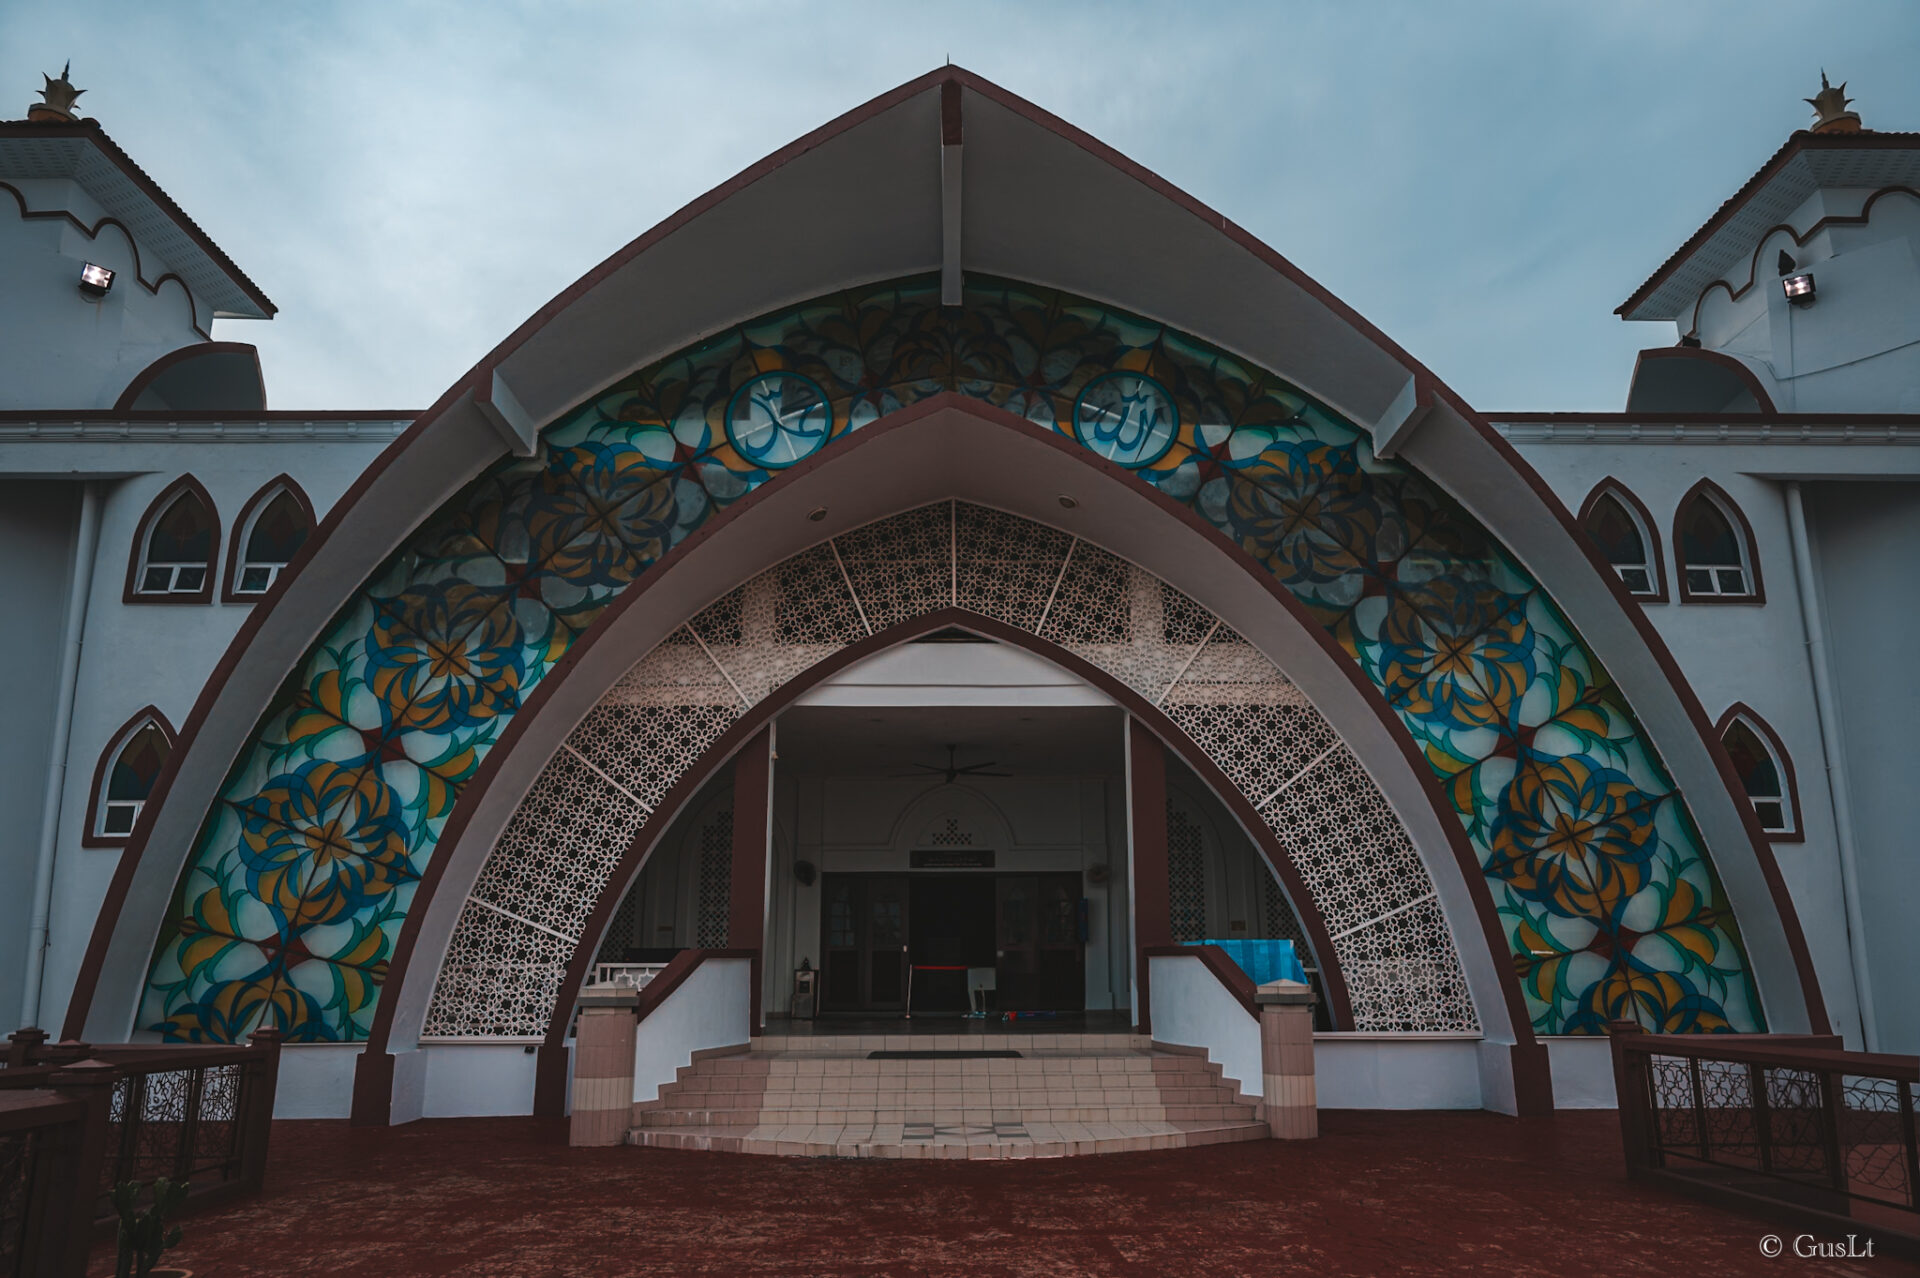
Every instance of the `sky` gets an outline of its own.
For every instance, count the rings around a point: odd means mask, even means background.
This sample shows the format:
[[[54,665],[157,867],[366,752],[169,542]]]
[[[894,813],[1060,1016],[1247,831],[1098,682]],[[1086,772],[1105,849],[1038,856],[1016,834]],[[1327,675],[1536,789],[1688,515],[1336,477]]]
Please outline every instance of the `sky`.
[[[219,320],[214,337],[259,345],[272,408],[405,409],[425,407],[529,315],[604,258],[689,201],[806,131],[950,59],[1067,119],[1246,227],[1356,309],[1483,411],[1619,411],[1637,349],[1673,344],[1671,324],[1625,324],[1612,311],[1800,126],[1823,69],[1848,88],[1868,128],[1920,130],[1920,0],[1667,0],[1182,3],[525,3],[0,3],[0,118],[20,118],[46,73],[71,58],[82,106],[280,306],[272,322]]]

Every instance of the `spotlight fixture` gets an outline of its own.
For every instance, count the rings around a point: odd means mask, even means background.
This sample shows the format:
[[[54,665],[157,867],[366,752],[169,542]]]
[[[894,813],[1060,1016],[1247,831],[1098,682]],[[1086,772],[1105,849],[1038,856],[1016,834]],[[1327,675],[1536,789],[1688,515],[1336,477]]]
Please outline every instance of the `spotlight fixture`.
[[[1811,273],[1803,272],[1785,277],[1782,281],[1783,292],[1787,301],[1796,306],[1804,306],[1812,304],[1815,300],[1816,295],[1815,276]]]
[[[1077,508],[1080,503],[1073,497],[1066,494],[1062,494],[1058,496],[1059,505],[1063,508],[1070,510]]]
[[[826,507],[822,506],[809,511],[807,515],[807,519],[813,522],[819,522],[825,519],[828,512]]]
[[[115,274],[113,270],[89,262],[84,264],[80,274],[79,287],[82,293],[93,299],[104,297],[111,289]]]

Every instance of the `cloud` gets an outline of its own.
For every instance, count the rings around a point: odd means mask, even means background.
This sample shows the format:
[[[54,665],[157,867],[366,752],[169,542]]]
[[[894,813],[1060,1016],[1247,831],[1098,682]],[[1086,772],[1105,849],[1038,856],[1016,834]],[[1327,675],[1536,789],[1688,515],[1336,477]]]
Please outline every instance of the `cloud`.
[[[843,111],[951,58],[1084,128],[1248,227],[1361,311],[1478,405],[1492,409],[1618,409],[1636,348],[1672,342],[1670,327],[1621,324],[1613,308],[1801,123],[1821,65],[1849,81],[1870,126],[1920,128],[1919,25],[1904,0],[1862,0],[1809,36],[1803,6],[1785,3],[1609,4],[973,4],[962,9],[872,4],[444,4],[12,6],[0,20],[0,82],[27,102],[41,72],[72,56],[86,107],[283,308],[272,324],[221,322],[219,337],[259,343],[276,407],[423,407],[533,311],[622,244],[758,158]]]

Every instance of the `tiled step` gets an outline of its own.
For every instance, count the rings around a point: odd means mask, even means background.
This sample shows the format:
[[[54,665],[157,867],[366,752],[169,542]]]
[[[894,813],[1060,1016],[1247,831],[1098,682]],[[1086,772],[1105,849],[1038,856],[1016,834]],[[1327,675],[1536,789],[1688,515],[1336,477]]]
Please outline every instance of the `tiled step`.
[[[1267,1138],[1267,1125],[1249,1120],[1241,1122],[1143,1122],[1103,1124],[1041,1123],[1002,1125],[978,1132],[950,1125],[928,1127],[834,1125],[738,1128],[683,1127],[637,1128],[628,1136],[631,1144],[652,1147],[785,1156],[974,1159],[1044,1158],[1168,1149]]]
[[[636,1104],[629,1142],[649,1146],[822,1156],[935,1157],[1040,1157],[1182,1146],[1265,1137],[1254,1109],[1201,1057],[1150,1050],[1132,1035],[975,1034],[950,1047],[943,1036],[915,1036],[909,1048],[894,1047],[890,1037],[822,1036],[759,1039],[750,1053],[704,1059],[683,1069],[657,1100]],[[1019,1058],[870,1059],[868,1052],[890,1050],[1016,1050]]]

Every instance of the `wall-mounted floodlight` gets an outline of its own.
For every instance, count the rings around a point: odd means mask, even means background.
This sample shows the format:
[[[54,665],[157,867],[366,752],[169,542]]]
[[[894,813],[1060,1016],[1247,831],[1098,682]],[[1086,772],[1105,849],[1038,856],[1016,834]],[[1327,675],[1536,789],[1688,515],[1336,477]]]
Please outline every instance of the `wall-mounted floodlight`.
[[[115,274],[113,270],[91,263],[85,263],[82,269],[79,281],[79,289],[90,298],[97,299],[105,296],[111,289]]]
[[[1796,306],[1812,305],[1816,298],[1815,279],[1812,273],[1803,272],[1785,277],[1782,281],[1783,292],[1787,301]]]

